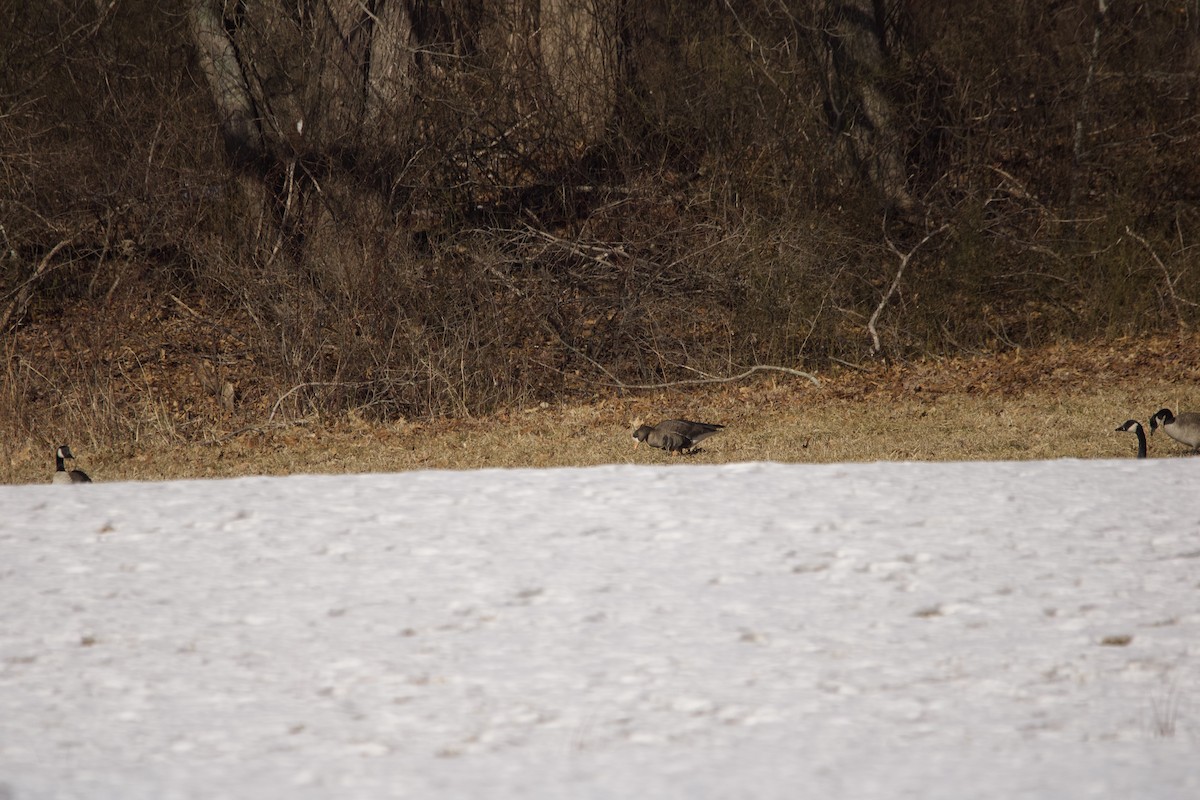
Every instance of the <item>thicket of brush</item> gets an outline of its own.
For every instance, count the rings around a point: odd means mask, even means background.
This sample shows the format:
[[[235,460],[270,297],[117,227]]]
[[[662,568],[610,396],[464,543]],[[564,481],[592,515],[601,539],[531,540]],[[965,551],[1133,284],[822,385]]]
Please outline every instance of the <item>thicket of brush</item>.
[[[297,150],[247,164],[225,146],[189,33],[186,3],[52,1],[0,10],[0,320],[7,364],[5,418],[30,419],[48,406],[97,410],[132,384],[153,417],[154,390],[139,361],[69,359],[33,370],[32,331],[69,309],[89,330],[75,334],[82,350],[122,342],[123,322],[103,309],[130,297],[212,332],[206,345],[186,355],[219,373],[211,392],[220,397],[226,371],[237,378],[238,404],[256,391],[269,400],[257,413],[471,414],[583,392],[739,373],[759,363],[814,370],[828,363],[1014,346],[1195,325],[1200,289],[1194,247],[1199,240],[1200,26],[1193,4],[1064,4],[1014,3],[894,4],[882,39],[888,72],[871,78],[889,102],[891,127],[868,140],[903,157],[905,203],[885,191],[830,102],[829,3],[650,3],[622,19],[622,77],[602,136],[582,147],[562,125],[517,133],[521,109],[535,103],[472,51],[427,48],[432,65],[455,63],[457,80],[427,83],[403,116],[405,147],[378,153]],[[482,12],[466,3],[422,4],[426,32]]]

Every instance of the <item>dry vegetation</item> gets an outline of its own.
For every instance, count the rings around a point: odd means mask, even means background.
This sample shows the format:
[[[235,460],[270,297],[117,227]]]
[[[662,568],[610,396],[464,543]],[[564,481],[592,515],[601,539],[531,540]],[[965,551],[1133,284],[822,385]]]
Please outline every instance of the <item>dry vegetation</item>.
[[[962,460],[1132,457],[1137,443],[1132,435],[1113,431],[1127,417],[1145,420],[1162,405],[1180,409],[1200,407],[1200,336],[1183,334],[894,364],[870,362],[855,368],[839,367],[820,374],[821,387],[793,376],[770,376],[708,386],[633,392],[597,387],[591,399],[532,404],[485,416],[381,421],[356,413],[299,417],[278,411],[277,390],[231,412],[196,376],[192,361],[151,345],[108,369],[95,394],[25,411],[26,432],[4,438],[5,483],[47,482],[52,448],[60,439],[71,442],[84,467],[99,481],[446,469],[578,466],[616,463],[707,464],[754,460],[806,463],[888,460]],[[633,444],[629,433],[636,420],[654,421],[669,415],[723,422],[729,428],[693,456],[675,457]],[[23,375],[87,369],[93,354],[77,352],[71,358],[47,349],[44,363],[10,360]],[[1151,440],[1151,457],[1184,456],[1187,451],[1161,434]],[[7,387],[29,378],[10,373]],[[199,335],[203,326],[185,326]]]
[[[1198,172],[1200,20],[1191,4],[918,4],[861,0],[790,3],[464,1],[386,4],[387,18],[352,0],[316,0],[309,4],[50,0],[0,8],[0,460],[6,482],[42,481],[51,447],[66,440],[98,478],[119,479],[432,467],[536,466],[660,460],[627,447],[632,419],[675,415],[716,418],[731,428],[687,463],[752,459],[792,461],[1122,456],[1134,443],[1110,429],[1163,405],[1194,408],[1200,299]],[[819,374],[821,388],[783,373],[657,392],[628,388],[739,374],[764,364]]]

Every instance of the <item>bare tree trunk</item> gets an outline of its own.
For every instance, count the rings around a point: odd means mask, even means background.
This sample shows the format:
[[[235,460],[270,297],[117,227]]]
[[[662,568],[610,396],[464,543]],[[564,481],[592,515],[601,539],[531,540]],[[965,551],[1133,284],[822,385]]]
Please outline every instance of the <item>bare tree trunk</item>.
[[[886,78],[893,65],[887,51],[885,35],[889,24],[888,13],[900,13],[886,0],[828,0],[828,19],[823,33],[828,55],[826,98],[827,110],[832,126],[848,150],[848,156],[858,172],[874,186],[887,205],[902,211],[910,211],[915,204],[908,190],[901,132],[898,128],[892,103],[885,86]]]
[[[314,5],[309,26],[312,42],[306,64],[301,66],[310,74],[298,74],[295,78],[305,82],[305,113],[310,136],[315,137],[318,147],[323,150],[341,143],[352,143],[359,138],[365,107],[368,54],[372,21],[365,4],[356,0],[325,0]]]
[[[616,100],[617,70],[617,0],[590,0],[584,3],[573,0],[542,0],[540,22],[542,66],[552,95],[568,122],[568,130],[576,135],[579,144],[590,145],[602,139]]]
[[[384,0],[374,4],[372,33],[368,56],[364,124],[364,134],[389,149],[399,147],[407,138],[412,110],[411,101],[416,92],[416,70],[415,55],[418,49],[413,23],[407,4],[398,0]]]
[[[1086,129],[1090,122],[1090,110],[1094,88],[1096,71],[1099,60],[1101,31],[1108,8],[1108,0],[1097,0],[1097,6],[1094,18],[1091,45],[1084,84],[1080,97],[1079,108],[1074,123],[1072,176],[1066,216],[1071,220],[1075,219],[1080,196],[1086,189],[1089,177],[1089,172],[1084,163],[1086,155],[1085,149]]]
[[[189,13],[191,35],[197,49],[198,61],[208,83],[210,93],[217,109],[218,124],[228,153],[237,161],[248,160],[261,154],[263,141],[256,119],[257,114],[235,49],[224,29],[219,0],[201,0],[193,5]]]
[[[190,10],[192,37],[218,111],[221,130],[230,153],[236,157],[273,155],[284,161],[299,151],[326,152],[332,149],[356,150],[360,156],[381,157],[405,140],[414,87],[414,34],[408,6],[403,0],[322,0],[302,3],[266,2],[242,6],[217,0],[196,0]]]
[[[497,9],[469,3],[419,6],[411,0],[262,0],[253,4],[231,0],[192,0],[191,31],[229,152],[240,162],[286,178],[266,184],[300,201],[310,188],[318,192],[330,172],[351,164],[360,177],[374,170],[373,187],[394,184],[395,172],[414,162],[416,130],[424,142],[453,143],[462,149],[441,156],[443,162],[472,175],[485,174],[490,187],[544,182],[566,164],[572,163],[605,136],[616,103],[620,0],[503,0]],[[442,72],[425,78],[417,67],[440,62],[435,56],[419,59],[418,29],[438,38],[429,51],[440,54],[457,47],[461,58],[440,58]],[[418,79],[422,88],[434,88],[449,102],[424,106],[434,113],[415,120]],[[492,94],[480,99],[479,86],[490,86]],[[434,163],[440,157],[429,149],[423,155]]]
[[[619,0],[507,0],[503,23],[510,30],[504,40],[508,52],[499,55],[498,62],[507,74],[507,81],[522,98],[518,105],[526,117],[522,124],[536,126],[550,141],[560,156],[577,152],[602,140],[616,103]]]

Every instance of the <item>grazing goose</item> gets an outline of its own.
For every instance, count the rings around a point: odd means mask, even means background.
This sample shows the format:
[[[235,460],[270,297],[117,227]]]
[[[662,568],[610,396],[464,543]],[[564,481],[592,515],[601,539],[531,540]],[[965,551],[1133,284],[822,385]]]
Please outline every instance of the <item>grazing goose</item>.
[[[56,459],[56,469],[51,481],[56,484],[63,484],[93,482],[84,471],[78,469],[66,470],[64,460],[69,459],[75,459],[68,445],[64,444],[57,448],[55,455]]]
[[[1130,419],[1114,430],[1119,431],[1134,431],[1138,439],[1138,445],[1137,458],[1147,458],[1147,439],[1142,425],[1136,420]]]
[[[700,442],[724,429],[724,425],[673,419],[663,421],[654,426],[642,425],[633,432],[635,445],[645,441],[651,446],[677,454],[681,452],[693,450]]]
[[[1185,412],[1175,415],[1167,408],[1161,408],[1150,420],[1151,436],[1159,426],[1172,438],[1192,448],[1193,452],[1200,450],[1200,413],[1192,412]]]

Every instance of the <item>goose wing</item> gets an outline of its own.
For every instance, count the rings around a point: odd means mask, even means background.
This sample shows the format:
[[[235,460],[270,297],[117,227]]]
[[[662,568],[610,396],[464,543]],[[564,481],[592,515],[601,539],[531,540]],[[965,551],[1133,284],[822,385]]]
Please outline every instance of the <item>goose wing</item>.
[[[693,445],[698,443],[722,430],[725,426],[718,424],[708,423],[677,419],[663,420],[654,429],[659,431],[675,433],[685,437],[691,441]]]

